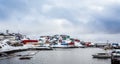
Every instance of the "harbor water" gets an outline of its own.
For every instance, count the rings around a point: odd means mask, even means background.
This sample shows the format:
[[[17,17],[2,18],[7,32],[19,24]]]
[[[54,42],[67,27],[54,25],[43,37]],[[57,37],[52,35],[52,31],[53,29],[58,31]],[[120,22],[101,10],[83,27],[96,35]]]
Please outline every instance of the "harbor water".
[[[0,64],[111,64],[110,59],[100,59],[94,58],[93,59],[92,54],[103,52],[108,52],[104,50],[99,48],[55,48],[54,50],[50,50],[46,51],[48,50],[43,51],[39,51],[37,54],[33,55],[31,59],[27,60],[20,60],[19,57],[13,57],[5,59],[0,60]],[[35,51],[28,51],[30,52],[26,51],[22,51],[24,52],[18,52],[14,54],[23,54],[31,52],[37,52]]]

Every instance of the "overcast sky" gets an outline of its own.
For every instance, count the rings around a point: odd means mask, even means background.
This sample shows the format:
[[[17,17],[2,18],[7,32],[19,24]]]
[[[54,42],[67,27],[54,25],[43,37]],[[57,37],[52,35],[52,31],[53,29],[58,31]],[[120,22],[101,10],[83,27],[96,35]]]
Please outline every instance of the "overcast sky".
[[[108,40],[111,42],[120,42],[120,0],[0,0],[0,31],[2,32],[9,28],[10,32],[20,32],[29,35],[38,35],[36,36],[44,35],[63,34],[67,34],[85,41],[100,42],[105,42]]]

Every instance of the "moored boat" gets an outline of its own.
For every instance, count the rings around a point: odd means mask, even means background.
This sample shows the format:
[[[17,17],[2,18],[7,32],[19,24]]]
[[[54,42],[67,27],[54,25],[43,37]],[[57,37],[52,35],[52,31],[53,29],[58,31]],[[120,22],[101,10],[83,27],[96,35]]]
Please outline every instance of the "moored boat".
[[[114,50],[111,54],[111,64],[120,64],[120,50]]]
[[[9,53],[18,51],[27,50],[29,48],[22,46],[15,47],[8,44],[10,41],[7,39],[3,40],[0,42],[0,53]]]
[[[32,58],[32,57],[27,56],[24,56],[19,58],[20,60],[24,60],[27,59],[28,60]]]
[[[98,53],[93,55],[92,54],[93,58],[110,58],[112,56],[108,53]]]

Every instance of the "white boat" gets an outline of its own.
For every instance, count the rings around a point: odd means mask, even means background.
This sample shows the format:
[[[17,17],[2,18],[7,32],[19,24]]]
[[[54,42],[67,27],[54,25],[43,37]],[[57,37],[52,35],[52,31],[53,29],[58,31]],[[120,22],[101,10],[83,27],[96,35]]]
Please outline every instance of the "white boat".
[[[92,54],[93,58],[110,58],[112,56],[108,53],[98,53],[93,55]]]
[[[21,46],[16,47],[12,46],[11,47],[8,43],[9,41],[10,40],[6,39],[0,42],[0,53],[4,52],[2,53],[7,52],[5,53],[9,52],[18,51],[29,49],[27,47]]]
[[[116,50],[112,51],[112,56],[119,57],[120,57],[120,50]]]

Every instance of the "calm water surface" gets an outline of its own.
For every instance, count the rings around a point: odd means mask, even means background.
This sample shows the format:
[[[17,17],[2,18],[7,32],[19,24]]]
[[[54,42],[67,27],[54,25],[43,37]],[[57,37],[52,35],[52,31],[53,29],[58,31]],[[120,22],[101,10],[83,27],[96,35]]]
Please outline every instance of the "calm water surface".
[[[96,48],[75,48],[63,49],[57,48],[57,49],[49,51],[40,51],[35,55],[31,57],[34,57],[29,60],[20,60],[19,57],[15,57],[7,59],[0,60],[0,64],[111,64],[110,59],[98,59],[92,58],[92,54],[94,54],[100,52],[107,52],[102,49]],[[25,54],[31,52],[37,52],[35,51],[29,51],[25,52],[26,51],[22,52],[16,53],[17,54]]]

